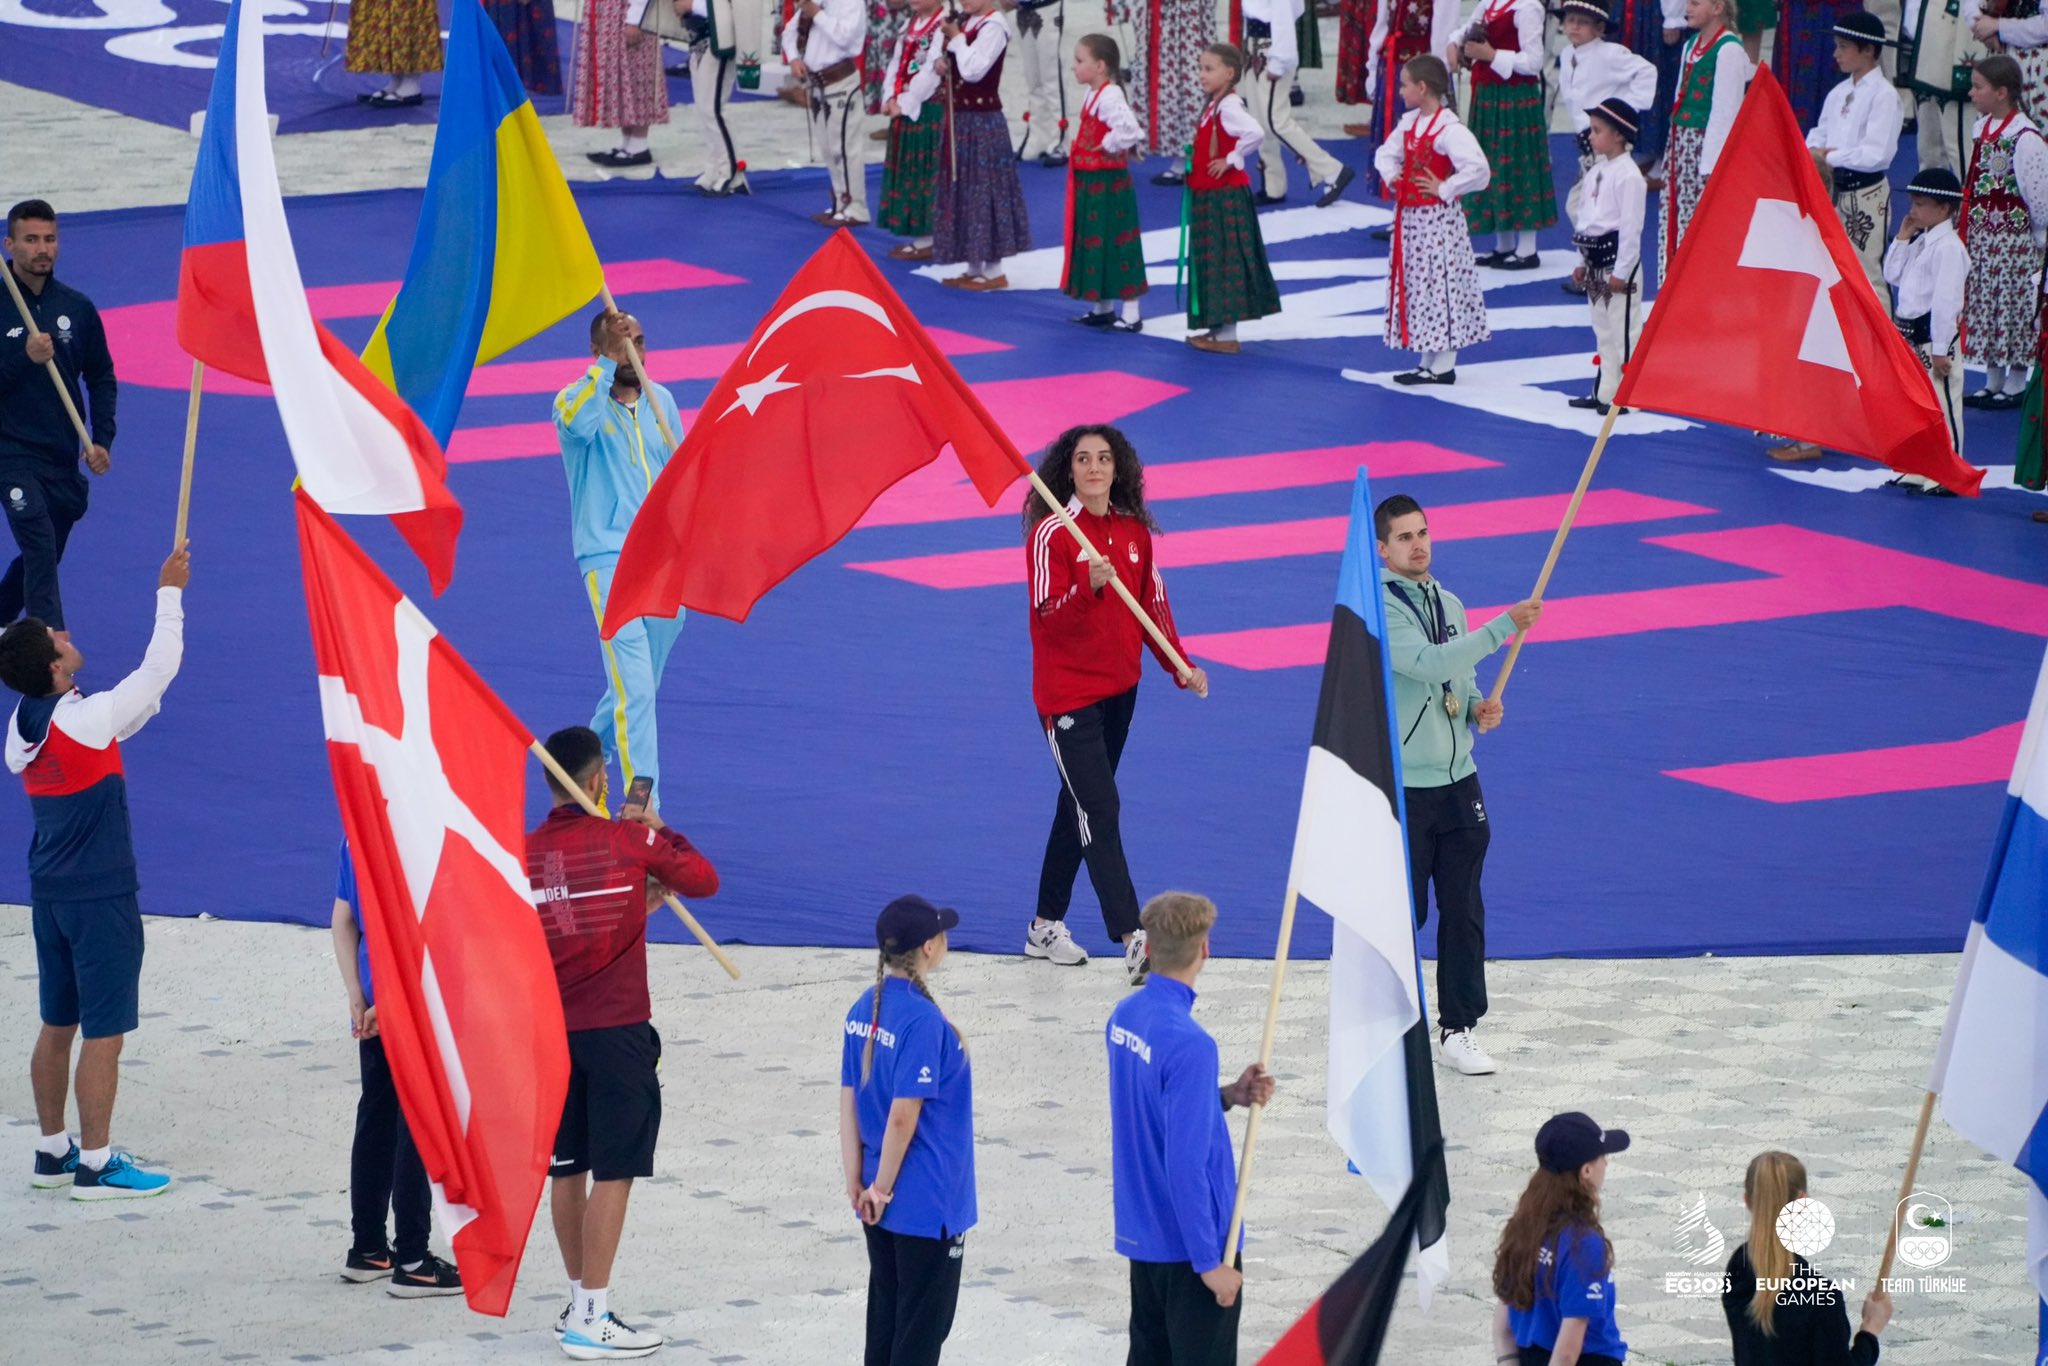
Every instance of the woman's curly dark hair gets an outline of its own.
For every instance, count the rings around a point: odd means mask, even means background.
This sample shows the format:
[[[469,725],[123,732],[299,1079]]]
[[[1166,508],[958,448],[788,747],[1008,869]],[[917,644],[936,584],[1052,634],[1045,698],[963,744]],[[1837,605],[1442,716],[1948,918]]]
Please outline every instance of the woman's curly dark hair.
[[[1116,468],[1110,496],[1112,508],[1140,522],[1152,533],[1160,530],[1145,504],[1143,465],[1133,445],[1118,428],[1104,424],[1083,424],[1065,430],[1054,441],[1038,467],[1038,475],[1064,507],[1075,494],[1071,459],[1080,440],[1090,436],[1100,437],[1109,444]],[[1022,512],[1025,535],[1054,512],[1034,488],[1027,490]]]

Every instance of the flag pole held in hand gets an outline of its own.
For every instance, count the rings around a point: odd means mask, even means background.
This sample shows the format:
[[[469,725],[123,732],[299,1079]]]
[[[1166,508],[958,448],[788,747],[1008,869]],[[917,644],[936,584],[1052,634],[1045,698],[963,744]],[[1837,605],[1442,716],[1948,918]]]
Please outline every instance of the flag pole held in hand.
[[[664,409],[651,393],[652,377],[647,373],[646,360],[639,343],[628,334],[626,341],[636,372],[641,380],[641,391],[652,405],[660,431],[672,455],[679,444],[677,435],[671,427]],[[602,299],[608,314],[622,314],[607,283],[602,289]]]
[[[1270,1072],[1280,1003],[1299,898],[1299,888],[1290,885],[1285,898],[1258,1064],[1262,1070]],[[1242,1229],[1262,1113],[1266,1106],[1255,1101],[1251,1106],[1239,1168],[1236,1194],[1223,1247],[1223,1262],[1230,1265]]]
[[[89,450],[93,444],[90,434],[75,403],[73,395],[53,357],[44,362],[44,367],[59,395],[81,443],[81,448]],[[9,265],[0,264],[0,277],[5,279],[8,291],[31,337],[43,335],[32,314]]]
[[[199,414],[203,381],[204,363],[195,359],[193,363],[174,537],[174,547],[185,543],[187,536]]]
[[[1112,573],[1109,583],[1121,599],[1135,615],[1151,639],[1166,656],[1180,675],[1193,674],[1193,668],[1141,604],[1119,575]],[[1072,516],[1035,469],[1027,469],[1030,484],[1061,524],[1074,538],[1091,562],[1102,559],[1102,555],[1090,542]]]
[[[1560,555],[1564,542],[1573,526],[1622,406],[1617,402],[1610,404],[1607,415],[1559,526],[1530,597],[1540,603]],[[1499,701],[1528,634],[1527,630],[1519,630],[1516,635],[1488,697],[1489,703]]]
[[[544,745],[537,741],[531,745],[531,751],[563,791],[570,793],[587,814],[605,820],[605,814],[590,798],[580,785],[563,770]],[[681,920],[694,936],[711,954],[732,979],[738,980],[741,973],[729,957],[708,934],[694,916],[674,894],[664,892],[664,902]]]

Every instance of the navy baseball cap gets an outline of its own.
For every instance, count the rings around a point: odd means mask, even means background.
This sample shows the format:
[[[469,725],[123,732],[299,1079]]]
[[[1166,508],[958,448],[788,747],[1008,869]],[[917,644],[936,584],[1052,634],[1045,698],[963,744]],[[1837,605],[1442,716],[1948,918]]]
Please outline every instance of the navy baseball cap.
[[[1540,1167],[1559,1174],[1572,1172],[1601,1156],[1624,1151],[1630,1146],[1630,1136],[1624,1130],[1604,1128],[1583,1112],[1567,1112],[1554,1116],[1543,1124],[1536,1137],[1535,1145]]]
[[[907,953],[920,947],[934,937],[959,925],[959,913],[949,908],[941,908],[918,896],[907,895],[895,899],[882,910],[876,923],[876,937],[879,949],[888,954]]]

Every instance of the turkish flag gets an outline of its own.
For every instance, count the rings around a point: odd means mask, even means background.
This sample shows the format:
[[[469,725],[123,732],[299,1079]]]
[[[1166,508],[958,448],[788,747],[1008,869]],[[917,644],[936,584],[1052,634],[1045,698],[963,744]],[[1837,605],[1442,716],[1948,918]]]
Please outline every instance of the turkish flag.
[[[933,460],[948,443],[988,506],[1030,467],[853,238],[842,228],[802,266],[716,386],[635,518],[617,563],[601,629],[606,639],[639,616],[671,616],[681,606],[742,622],[762,595],[846,534],[884,490]]]
[[[295,495],[308,607],[329,758],[369,939],[379,1030],[410,1133],[430,1179],[437,1220],[453,1248],[469,1305],[478,1312],[504,1316],[550,1160],[568,1078],[566,1033],[554,968],[525,874],[524,777],[531,736],[432,625],[303,489]]]
[[[1931,378],[1873,292],[1810,157],[1791,109],[1769,68],[1758,71],[1621,381],[1615,403],[1777,433],[1874,459],[1903,472],[1923,475],[1960,493],[1977,494],[1983,472],[1964,464],[1953,447]]]

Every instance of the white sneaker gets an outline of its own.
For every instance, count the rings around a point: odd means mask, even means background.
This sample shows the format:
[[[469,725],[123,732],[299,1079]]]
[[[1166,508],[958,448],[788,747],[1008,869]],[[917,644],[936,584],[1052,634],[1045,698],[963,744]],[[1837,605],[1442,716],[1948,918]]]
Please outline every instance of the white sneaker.
[[[1149,975],[1150,967],[1146,932],[1141,928],[1134,932],[1125,952],[1125,968],[1129,984],[1134,987],[1142,985]]]
[[[607,1313],[603,1319],[594,1323],[576,1319],[568,1324],[560,1341],[561,1350],[571,1359],[588,1361],[645,1357],[651,1355],[664,1345],[665,1340],[659,1333],[631,1328],[613,1313]]]
[[[1056,965],[1065,966],[1083,965],[1088,962],[1088,954],[1073,939],[1064,921],[1049,921],[1035,924],[1027,930],[1025,953],[1028,957],[1048,960]]]
[[[1451,1031],[1446,1035],[1440,1035],[1436,1048],[1436,1060],[1464,1075],[1486,1075],[1496,1072],[1496,1062],[1476,1044],[1471,1027]]]
[[[566,1334],[575,1305],[575,1299],[571,1298],[558,1315],[553,1328],[553,1335],[559,1343]]]

